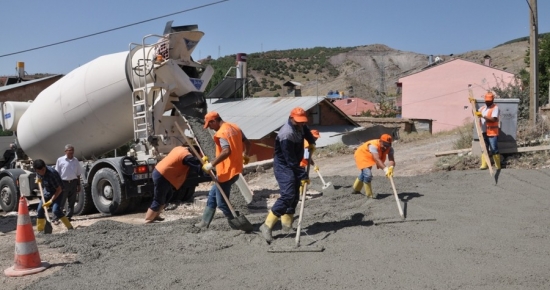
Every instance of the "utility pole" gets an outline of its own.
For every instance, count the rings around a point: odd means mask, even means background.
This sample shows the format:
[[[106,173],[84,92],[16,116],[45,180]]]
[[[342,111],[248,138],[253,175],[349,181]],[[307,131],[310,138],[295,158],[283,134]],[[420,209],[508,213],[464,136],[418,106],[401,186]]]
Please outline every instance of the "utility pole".
[[[538,21],[537,4],[537,0],[529,0],[530,20],[530,94],[530,111],[529,116],[530,124],[533,128],[536,124],[536,119],[538,100],[538,78],[539,80],[538,71]]]

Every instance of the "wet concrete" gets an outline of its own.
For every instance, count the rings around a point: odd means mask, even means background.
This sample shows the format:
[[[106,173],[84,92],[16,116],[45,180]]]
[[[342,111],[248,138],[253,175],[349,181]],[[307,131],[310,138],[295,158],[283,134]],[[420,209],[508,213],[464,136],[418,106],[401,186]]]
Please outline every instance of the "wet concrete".
[[[60,266],[62,270],[35,282],[26,289],[287,289],[295,288],[322,289],[549,289],[550,283],[548,276],[550,249],[548,245],[550,210],[547,191],[550,186],[550,170],[502,170],[499,183],[494,186],[486,172],[473,171],[443,172],[409,177],[395,176],[395,182],[408,222],[400,223],[380,223],[401,220],[389,181],[385,177],[374,176],[373,187],[380,199],[374,200],[350,193],[355,176],[330,176],[336,191],[306,201],[301,246],[313,245],[326,247],[322,253],[268,253],[270,247],[293,246],[295,234],[284,235],[278,223],[273,232],[276,240],[269,246],[258,232],[248,234],[231,230],[224,218],[216,218],[209,230],[200,230],[192,226],[199,218],[184,219],[147,225],[133,225],[110,221],[100,221],[88,227],[65,233],[38,237],[39,247],[50,247],[66,254],[76,254],[76,261]],[[272,176],[267,173],[248,182],[253,186],[267,185],[265,197],[275,192]],[[266,211],[247,215],[257,230],[265,218]],[[318,178],[312,178],[312,189],[322,186]]]

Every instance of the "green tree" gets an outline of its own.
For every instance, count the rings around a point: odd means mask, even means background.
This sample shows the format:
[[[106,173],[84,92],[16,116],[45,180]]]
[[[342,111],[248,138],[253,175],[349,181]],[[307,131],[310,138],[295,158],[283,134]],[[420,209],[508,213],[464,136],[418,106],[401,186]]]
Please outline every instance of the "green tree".
[[[538,106],[547,105],[549,100],[548,98],[550,79],[550,34],[545,34],[540,38],[539,43],[538,68],[539,73],[538,94]],[[530,82],[530,74],[527,70],[523,69],[518,75],[524,87],[528,90]],[[530,52],[528,49],[525,56],[524,61],[530,67]]]

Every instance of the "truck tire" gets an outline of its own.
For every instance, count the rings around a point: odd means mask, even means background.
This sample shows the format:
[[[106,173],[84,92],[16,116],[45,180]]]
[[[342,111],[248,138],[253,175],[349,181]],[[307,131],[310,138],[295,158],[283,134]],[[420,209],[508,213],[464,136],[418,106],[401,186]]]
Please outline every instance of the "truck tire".
[[[77,215],[83,215],[90,214],[96,212],[97,212],[97,210],[94,205],[90,190],[90,187],[85,187],[83,185],[81,191],[77,193],[76,204],[75,202],[74,209],[74,214]]]
[[[99,212],[107,214],[120,214],[124,212],[129,203],[129,199],[126,198],[122,191],[120,178],[115,170],[108,168],[101,168],[95,175],[92,180],[91,195],[96,208]]]
[[[8,176],[4,176],[0,181],[0,206],[5,213],[18,210],[18,192],[14,182],[12,178]]]

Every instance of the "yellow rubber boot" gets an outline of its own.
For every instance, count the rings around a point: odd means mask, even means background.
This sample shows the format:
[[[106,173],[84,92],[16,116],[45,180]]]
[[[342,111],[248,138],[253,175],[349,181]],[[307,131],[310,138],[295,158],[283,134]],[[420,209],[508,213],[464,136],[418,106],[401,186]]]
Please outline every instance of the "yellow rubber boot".
[[[499,154],[495,154],[494,153],[493,158],[495,165],[496,169],[501,169],[501,156]]]
[[[481,165],[479,169],[482,170],[484,170],[488,168],[487,162],[486,161],[483,155],[481,155]]]
[[[292,230],[293,218],[293,214],[285,214],[281,216],[281,223],[283,232],[289,232]]]
[[[365,190],[366,194],[367,197],[375,199],[377,197],[373,194],[372,189],[370,181],[369,183],[364,183]]]
[[[36,230],[39,232],[43,232],[46,224],[46,219],[44,218],[37,218],[36,223]]]
[[[361,191],[363,184],[359,179],[360,178],[356,178],[355,182],[354,183],[352,189],[353,187],[353,191],[352,194],[360,194],[361,192]]]
[[[65,225],[68,230],[72,230],[73,228],[72,224],[70,222],[66,216],[65,216],[61,218],[60,217],[60,221]]]
[[[275,224],[279,219],[272,211],[269,211],[269,213],[264,223],[260,228],[261,233],[265,240],[269,243],[273,240],[272,235],[272,228],[273,228]]]

